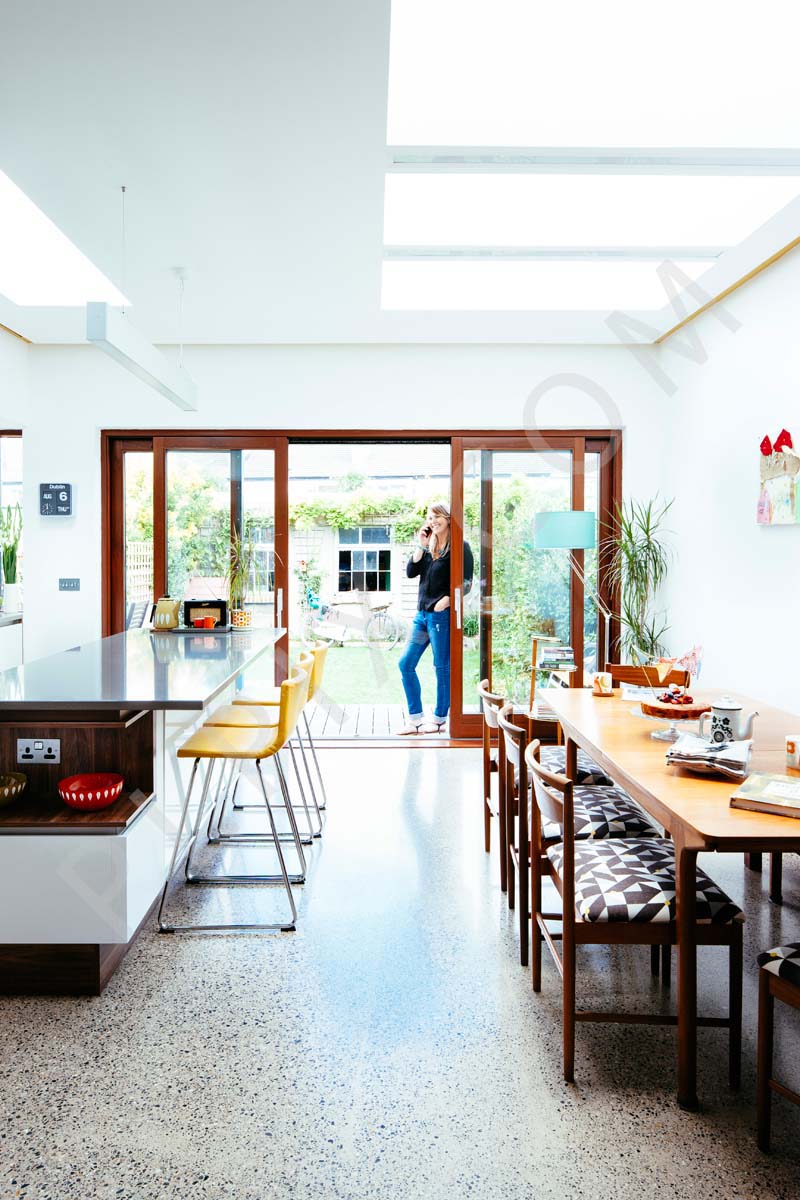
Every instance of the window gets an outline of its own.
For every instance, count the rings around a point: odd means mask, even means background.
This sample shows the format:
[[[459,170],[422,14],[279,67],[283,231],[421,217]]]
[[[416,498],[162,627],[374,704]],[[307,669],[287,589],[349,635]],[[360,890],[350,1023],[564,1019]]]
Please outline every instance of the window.
[[[22,437],[15,435],[2,435],[0,439],[0,507],[4,508],[18,504],[22,507]]]
[[[388,547],[391,539],[391,531],[388,525],[340,529],[339,534],[340,547],[338,557],[338,592],[362,591],[371,592],[388,592],[391,588],[391,552]],[[388,548],[379,549],[380,545]]]

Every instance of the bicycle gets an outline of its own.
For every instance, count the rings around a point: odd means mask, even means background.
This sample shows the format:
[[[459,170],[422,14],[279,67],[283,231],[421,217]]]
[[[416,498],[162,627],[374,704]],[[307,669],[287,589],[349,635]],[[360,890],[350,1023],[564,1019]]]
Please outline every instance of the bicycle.
[[[303,623],[303,640],[308,644],[316,640],[327,641],[333,645],[342,646],[348,641],[363,641],[370,645],[386,649],[392,649],[404,634],[403,622],[390,611],[391,602],[372,604],[365,598],[335,599],[329,604],[308,605],[305,609]]]

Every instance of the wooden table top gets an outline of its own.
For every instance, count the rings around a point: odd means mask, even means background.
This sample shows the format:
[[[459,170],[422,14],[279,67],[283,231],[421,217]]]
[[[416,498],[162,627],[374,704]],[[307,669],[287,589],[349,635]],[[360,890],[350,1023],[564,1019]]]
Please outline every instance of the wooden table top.
[[[800,820],[729,808],[730,797],[738,786],[734,780],[698,774],[666,763],[666,753],[671,744],[650,737],[657,724],[634,713],[640,711],[637,701],[623,700],[618,690],[609,698],[596,698],[589,689],[547,688],[546,700],[559,719],[565,734],[586,751],[672,833],[678,825],[693,830],[707,849],[736,850],[800,849]],[[753,749],[750,772],[785,773],[785,735],[800,731],[800,717],[766,705],[735,692],[729,692],[747,711],[758,710],[753,729]],[[694,699],[709,703],[723,693],[693,688]]]

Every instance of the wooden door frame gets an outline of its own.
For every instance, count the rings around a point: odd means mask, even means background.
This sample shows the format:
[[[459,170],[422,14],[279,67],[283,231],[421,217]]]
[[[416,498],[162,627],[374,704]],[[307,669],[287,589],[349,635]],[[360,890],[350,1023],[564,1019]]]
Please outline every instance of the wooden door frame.
[[[463,579],[464,506],[464,452],[470,450],[571,452],[573,456],[571,476],[571,507],[582,511],[585,506],[585,453],[600,453],[599,489],[601,530],[621,500],[621,430],[564,430],[536,432],[471,431],[467,434],[453,436],[451,442],[451,662],[451,734],[456,737],[480,737],[482,730],[482,715],[463,713],[463,643],[458,624],[454,591],[457,580]],[[583,605],[584,589],[575,572],[570,570],[570,615],[571,639],[577,664],[583,661],[584,635]],[[600,597],[606,603],[615,598],[611,596],[604,570],[599,564]],[[616,612],[612,607],[611,645],[619,635],[619,621]],[[572,686],[581,686],[582,680],[580,670],[573,675]],[[584,552],[575,551],[578,567],[583,568]],[[603,619],[599,613],[598,634]]]
[[[451,494],[453,561],[453,578],[463,571],[463,476],[457,468],[456,448],[462,456],[464,441],[500,442],[518,449],[553,449],[560,439],[580,439],[586,452],[601,453],[601,513],[610,514],[622,500],[622,430],[588,428],[539,430],[513,429],[478,429],[472,428],[451,429],[202,429],[110,429],[101,431],[102,527],[102,629],[104,637],[112,631],[112,570],[121,578],[122,556],[118,554],[119,564],[115,564],[112,542],[113,493],[115,486],[121,495],[122,479],[115,481],[112,458],[115,444],[129,442],[141,449],[153,449],[155,440],[191,448],[224,448],[222,442],[239,449],[243,439],[275,440],[276,506],[276,569],[278,565],[278,527],[285,529],[285,543],[281,551],[287,578],[285,594],[288,602],[288,447],[291,442],[448,442],[451,450]],[[615,645],[620,633],[615,596],[609,590],[604,573],[600,573],[600,596],[612,608],[611,645]],[[460,637],[451,637],[451,678],[463,679],[463,657]],[[480,736],[480,718],[467,715],[470,736]],[[285,664],[289,638],[279,648],[275,658]],[[455,635],[455,614],[451,595],[451,634]],[[166,505],[165,494],[157,498],[154,490],[154,504]],[[165,580],[166,562],[165,558],[158,568]],[[285,486],[278,488],[279,475]]]

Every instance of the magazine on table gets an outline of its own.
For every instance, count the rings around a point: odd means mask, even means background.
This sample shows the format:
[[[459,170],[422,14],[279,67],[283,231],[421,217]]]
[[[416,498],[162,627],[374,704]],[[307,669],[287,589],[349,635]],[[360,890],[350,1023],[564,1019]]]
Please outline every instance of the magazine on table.
[[[740,779],[746,777],[752,746],[752,739],[717,744],[690,733],[681,734],[666,753],[668,763],[693,767],[702,766],[706,769],[718,771],[723,774]]]
[[[780,774],[754,773],[748,777],[741,787],[733,794],[730,800],[731,807],[789,817],[800,818],[800,777]]]

